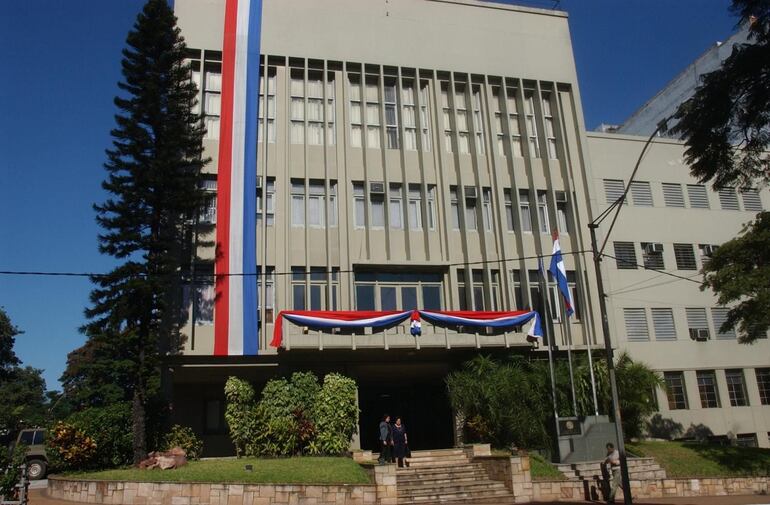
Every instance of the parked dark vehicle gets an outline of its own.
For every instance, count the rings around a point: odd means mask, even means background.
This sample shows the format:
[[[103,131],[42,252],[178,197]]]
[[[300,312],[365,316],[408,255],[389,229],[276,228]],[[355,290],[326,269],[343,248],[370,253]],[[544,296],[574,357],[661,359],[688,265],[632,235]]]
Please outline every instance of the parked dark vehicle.
[[[48,469],[48,459],[46,453],[45,439],[46,433],[46,429],[37,428],[35,429],[24,429],[19,432],[15,440],[11,443],[10,448],[11,452],[20,443],[27,446],[27,452],[26,461],[29,480],[38,480],[45,477]]]

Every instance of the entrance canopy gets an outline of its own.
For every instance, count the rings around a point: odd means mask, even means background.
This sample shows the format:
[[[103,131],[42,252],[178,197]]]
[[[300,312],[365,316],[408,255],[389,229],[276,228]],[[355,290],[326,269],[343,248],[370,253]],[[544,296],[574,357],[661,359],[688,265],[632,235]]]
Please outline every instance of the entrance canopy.
[[[409,310],[407,311],[281,311],[276,318],[271,346],[280,348],[283,343],[283,325],[285,321],[313,329],[331,331],[335,329],[362,330],[366,328],[383,329],[397,325],[411,318],[411,334],[416,337],[421,334],[421,319],[436,326],[447,327],[492,328],[498,330],[510,330],[531,323],[527,335],[535,339],[542,339],[542,330],[540,316],[536,311],[446,311],[424,310]]]

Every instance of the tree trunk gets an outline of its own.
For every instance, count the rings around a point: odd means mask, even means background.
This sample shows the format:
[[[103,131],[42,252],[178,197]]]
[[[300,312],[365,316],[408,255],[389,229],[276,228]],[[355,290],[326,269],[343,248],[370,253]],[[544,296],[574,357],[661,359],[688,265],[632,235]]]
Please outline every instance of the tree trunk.
[[[134,392],[132,407],[133,460],[135,466],[147,457],[146,444],[146,422],[145,403],[143,387],[138,384]]]

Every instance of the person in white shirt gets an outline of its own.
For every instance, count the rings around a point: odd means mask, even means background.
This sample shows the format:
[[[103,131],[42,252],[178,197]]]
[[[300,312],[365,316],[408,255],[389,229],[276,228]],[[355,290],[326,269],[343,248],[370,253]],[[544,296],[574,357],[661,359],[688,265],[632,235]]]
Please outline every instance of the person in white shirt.
[[[606,445],[607,452],[607,456],[604,463],[609,466],[609,471],[611,478],[610,489],[607,502],[611,504],[615,503],[615,496],[618,486],[619,488],[621,477],[619,452],[614,448],[614,444],[608,442]]]

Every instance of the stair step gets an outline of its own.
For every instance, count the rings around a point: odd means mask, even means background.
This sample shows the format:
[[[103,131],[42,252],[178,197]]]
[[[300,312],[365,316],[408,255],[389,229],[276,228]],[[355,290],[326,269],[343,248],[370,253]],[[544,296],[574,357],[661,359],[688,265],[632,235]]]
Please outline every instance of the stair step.
[[[472,470],[466,471],[445,472],[436,472],[420,474],[421,473],[409,474],[397,474],[397,482],[407,484],[414,482],[431,482],[435,480],[441,480],[452,479],[456,480],[472,478],[477,479],[488,479],[487,473],[481,470]]]
[[[397,468],[397,476],[406,475],[415,475],[417,474],[425,476],[432,474],[452,473],[450,474],[472,471],[484,471],[483,467],[477,463],[468,463],[460,466],[454,465],[434,465],[421,467]]]
[[[419,496],[427,494],[441,494],[459,492],[477,493],[475,491],[496,490],[508,490],[502,482],[490,481],[477,481],[479,480],[468,483],[463,483],[449,482],[442,484],[434,484],[429,487],[417,485],[407,486],[398,486],[398,492],[399,496]]]
[[[398,480],[398,489],[424,489],[429,486],[433,488],[449,485],[468,485],[480,482],[487,479],[487,475],[473,475],[466,477],[459,478],[451,477],[446,477],[430,479],[418,479],[407,481]]]
[[[427,503],[446,505],[504,505],[516,503],[514,495],[504,496],[500,496],[484,498],[474,498],[458,499],[454,498],[444,499],[437,499],[433,501],[423,501],[421,500],[415,501],[408,499],[399,499],[399,505],[419,505]]]
[[[414,458],[428,456],[434,456],[457,455],[464,456],[466,452],[462,449],[440,449],[438,450],[428,450],[412,451],[412,457]]]
[[[399,494],[398,499],[398,504],[411,503],[430,503],[441,502],[441,503],[453,501],[472,500],[475,504],[479,500],[496,498],[513,497],[511,493],[506,489],[499,490],[495,489],[494,490],[478,491],[471,493],[461,491],[459,492],[451,492],[447,493],[441,492],[425,493],[427,494],[403,496]]]

